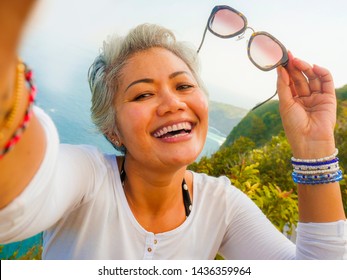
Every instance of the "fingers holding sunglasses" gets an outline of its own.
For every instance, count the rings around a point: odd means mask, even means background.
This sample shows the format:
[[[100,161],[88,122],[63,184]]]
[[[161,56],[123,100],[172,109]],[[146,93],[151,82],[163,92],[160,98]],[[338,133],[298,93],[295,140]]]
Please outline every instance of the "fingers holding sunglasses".
[[[313,93],[321,92],[321,83],[319,78],[313,70],[312,66],[306,62],[294,57],[290,52],[288,52],[289,60],[288,64],[286,68],[290,76],[291,81],[290,85],[293,95],[297,95],[301,97],[309,96]]]
[[[318,78],[319,76],[319,80],[321,84],[321,93],[328,94],[332,94],[334,97],[335,95],[335,88],[333,78],[330,72],[325,68],[321,67],[317,65],[313,65],[313,71]]]
[[[310,94],[310,90],[308,86],[306,77],[303,75],[302,71],[299,70],[294,63],[294,58],[291,52],[288,51],[288,59],[289,57],[288,63],[286,67],[287,73],[288,71],[290,81],[289,85],[291,89],[293,97],[298,95],[301,96],[309,96]]]
[[[280,106],[282,104],[288,105],[286,104],[291,104],[294,102],[292,98],[296,96],[295,88],[291,85],[291,81],[288,72],[283,66],[280,66],[276,68],[278,76],[277,81],[277,90],[280,102]]]
[[[321,76],[316,73],[313,69],[315,69],[310,64],[302,60],[295,58],[293,62],[293,63],[297,68],[300,72],[301,71],[306,79],[306,82],[310,91],[310,95],[314,94],[315,93],[322,93],[322,87]]]

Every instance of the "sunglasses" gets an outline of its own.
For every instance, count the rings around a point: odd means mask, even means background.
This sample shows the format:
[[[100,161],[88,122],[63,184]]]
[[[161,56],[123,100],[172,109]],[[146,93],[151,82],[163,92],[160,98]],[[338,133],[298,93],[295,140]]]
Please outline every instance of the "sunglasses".
[[[225,39],[232,38],[238,36],[239,39],[242,39],[247,29],[251,29],[252,33],[249,40],[247,48],[247,53],[250,60],[258,69],[265,71],[269,71],[281,65],[286,66],[288,62],[288,54],[286,49],[282,43],[269,33],[263,31],[259,32],[255,32],[253,28],[248,26],[246,17],[241,13],[231,7],[224,5],[220,5],[214,7],[210,15],[200,44],[197,53],[199,53],[204,42],[207,30],[216,36]],[[277,90],[274,95],[252,108],[252,110],[256,109],[270,100],[277,94]]]

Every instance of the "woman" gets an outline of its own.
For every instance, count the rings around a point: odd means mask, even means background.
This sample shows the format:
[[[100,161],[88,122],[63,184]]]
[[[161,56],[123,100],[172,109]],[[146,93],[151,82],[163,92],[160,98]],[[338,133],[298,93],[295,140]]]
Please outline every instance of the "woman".
[[[6,45],[2,42],[1,54],[7,63],[1,65],[1,111],[0,126],[3,134],[1,148],[10,143],[11,151],[4,150],[0,165],[0,242],[5,243],[23,239],[44,230],[44,259],[213,259],[218,252],[227,259],[288,259],[317,258],[340,259],[346,258],[347,225],[342,205],[338,180],[329,183],[325,181],[315,185],[299,184],[299,202],[300,220],[296,247],[279,232],[252,202],[224,177],[216,178],[187,171],[187,166],[197,158],[205,142],[208,124],[207,94],[198,75],[196,52],[176,40],[170,31],[155,25],[140,25],[123,38],[114,37],[104,44],[103,50],[90,69],[89,80],[92,92],[92,118],[99,129],[116,148],[124,152],[124,156],[105,155],[92,147],[60,144],[54,126],[48,116],[38,108],[34,108],[34,114],[19,141],[9,142],[27,109],[27,89],[21,85],[22,67],[19,61],[15,78],[16,47],[21,28],[32,1],[18,7],[15,0],[5,6],[18,15],[15,27],[7,30]],[[336,102],[332,77],[326,69],[308,64],[290,55],[288,67],[278,69],[278,90],[283,124],[294,154],[294,167],[329,161],[336,159],[333,133],[336,113]]]

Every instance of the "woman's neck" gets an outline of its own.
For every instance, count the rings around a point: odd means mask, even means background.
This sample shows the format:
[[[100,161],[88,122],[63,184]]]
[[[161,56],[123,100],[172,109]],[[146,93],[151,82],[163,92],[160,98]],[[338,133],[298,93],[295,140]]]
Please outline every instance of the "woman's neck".
[[[145,167],[139,167],[127,158],[124,164],[125,174],[123,184],[124,192],[128,202],[129,206],[138,222],[148,231],[157,232],[163,232],[178,227],[186,218],[186,214],[182,192],[182,182],[185,177],[190,195],[192,198],[192,176],[190,172],[186,172],[185,166],[176,170],[169,170],[164,168],[159,170],[152,170],[148,165]],[[124,158],[118,158],[118,165],[122,166]]]

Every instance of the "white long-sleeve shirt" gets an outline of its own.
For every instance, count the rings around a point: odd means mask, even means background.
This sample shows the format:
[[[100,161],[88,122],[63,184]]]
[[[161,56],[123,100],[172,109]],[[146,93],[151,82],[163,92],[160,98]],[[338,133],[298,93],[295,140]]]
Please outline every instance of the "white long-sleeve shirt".
[[[231,185],[229,179],[225,177],[216,178],[193,172],[193,194],[192,211],[183,224],[173,230],[157,234],[147,231],[137,222],[128,205],[120,180],[116,157],[112,155],[105,155],[94,147],[59,144],[57,132],[51,120],[42,110],[35,108],[36,113],[46,132],[48,144],[44,160],[38,172],[24,191],[8,206],[0,211],[0,244],[21,240],[43,231],[44,259],[212,259],[219,253],[228,259],[347,259],[347,221],[341,221],[330,223],[299,223],[297,230],[297,241],[295,245],[276,229],[253,202],[238,189]]]

